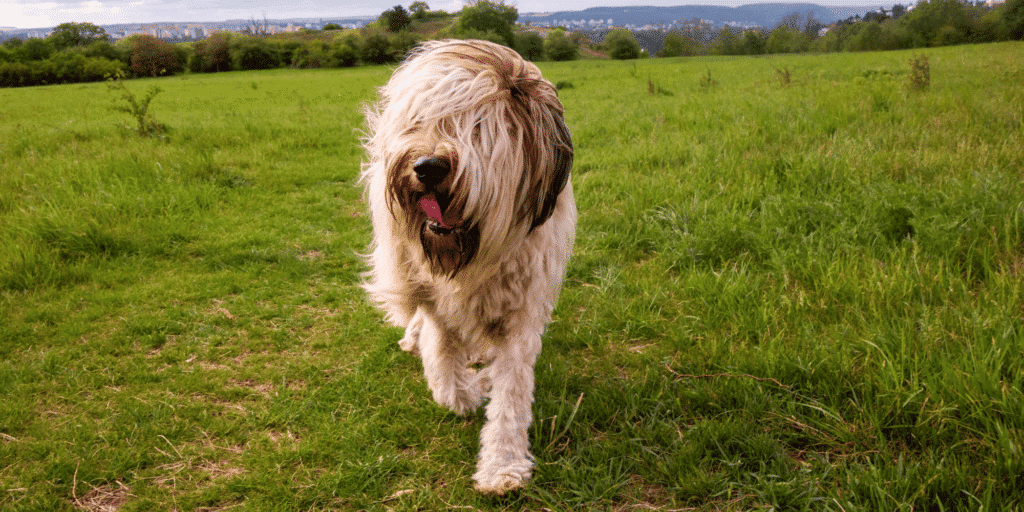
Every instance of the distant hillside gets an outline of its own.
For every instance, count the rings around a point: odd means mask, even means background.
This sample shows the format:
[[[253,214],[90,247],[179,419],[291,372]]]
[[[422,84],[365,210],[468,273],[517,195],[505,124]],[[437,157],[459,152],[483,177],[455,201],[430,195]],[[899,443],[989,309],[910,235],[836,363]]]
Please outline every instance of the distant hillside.
[[[686,5],[670,7],[646,6],[596,7],[578,11],[561,11],[545,13],[520,13],[519,23],[546,24],[557,24],[562,20],[605,20],[612,19],[614,25],[641,27],[645,25],[668,24],[678,20],[688,20],[694,18],[708,20],[719,26],[723,23],[772,27],[779,23],[784,16],[795,13],[805,16],[813,11],[814,18],[826,24],[870,11],[872,7],[826,6],[808,3],[773,3],[771,4],[753,4],[734,7],[699,5]]]

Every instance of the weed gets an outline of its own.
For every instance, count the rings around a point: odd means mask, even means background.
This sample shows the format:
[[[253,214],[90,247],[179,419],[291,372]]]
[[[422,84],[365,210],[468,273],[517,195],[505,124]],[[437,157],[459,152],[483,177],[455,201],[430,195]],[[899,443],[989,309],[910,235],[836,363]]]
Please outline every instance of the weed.
[[[912,90],[924,90],[930,88],[930,69],[929,60],[927,55],[922,54],[913,56],[909,60],[910,70],[908,78],[908,87]]]
[[[791,81],[791,74],[790,69],[786,65],[781,69],[775,66],[776,75],[779,81],[781,86],[786,87],[790,85]]]
[[[154,97],[163,90],[158,86],[154,84],[140,101],[126,85],[123,80],[123,72],[119,71],[112,77],[108,78],[107,87],[110,92],[121,92],[121,97],[128,105],[115,105],[111,107],[113,110],[127,113],[136,119],[137,125],[134,131],[143,137],[159,136],[165,133],[167,129],[165,125],[155,120],[149,112],[150,103]]]
[[[699,84],[702,90],[707,91],[712,89],[717,86],[718,82],[712,78],[710,68],[707,67],[706,74],[702,75]]]

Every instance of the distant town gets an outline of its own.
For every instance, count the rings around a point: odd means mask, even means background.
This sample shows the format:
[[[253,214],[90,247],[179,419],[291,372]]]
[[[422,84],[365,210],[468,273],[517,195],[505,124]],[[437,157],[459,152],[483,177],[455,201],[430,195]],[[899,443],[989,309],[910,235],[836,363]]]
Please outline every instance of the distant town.
[[[262,28],[266,22],[266,34],[296,32],[306,29],[321,30],[325,24],[334,23],[343,28],[360,28],[366,24],[374,21],[377,17],[343,18],[304,19],[298,20],[232,20],[217,22],[147,23],[101,25],[113,41],[138,34],[148,34],[167,41],[187,41],[200,40],[215,32],[222,31],[241,32],[256,23]],[[51,34],[53,27],[33,29],[27,29],[0,27],[0,40],[15,38],[23,39],[32,38],[46,38]]]

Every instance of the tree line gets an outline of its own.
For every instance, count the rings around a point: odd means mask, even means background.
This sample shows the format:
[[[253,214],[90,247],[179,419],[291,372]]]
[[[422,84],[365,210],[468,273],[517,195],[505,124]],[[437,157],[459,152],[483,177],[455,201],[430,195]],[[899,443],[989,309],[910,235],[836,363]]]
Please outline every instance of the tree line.
[[[658,56],[681,56],[707,54],[720,55],[743,55],[812,52],[820,53],[850,51],[880,51],[1024,39],[1024,0],[1010,0],[994,6],[957,0],[931,0],[919,2],[913,9],[897,4],[890,10],[882,9],[846,19],[828,26],[808,15],[790,14],[771,31],[761,28],[739,29],[726,27],[710,37],[695,25],[667,33]]]
[[[255,22],[242,33],[218,32],[201,41],[171,44],[148,34],[132,35],[114,43],[101,27],[88,23],[61,23],[46,39],[10,40],[0,46],[0,88],[103,80],[119,73],[139,78],[184,72],[199,73],[278,68],[309,68],[340,67],[397,62],[420,41],[429,38],[472,38],[488,40],[509,46],[530,60],[573,60],[583,51],[599,52],[615,59],[631,59],[646,56],[633,32],[619,28],[603,34],[596,43],[579,31],[571,33],[562,28],[547,30],[544,36],[530,29],[516,31],[517,9],[498,0],[478,0],[456,13],[433,10],[423,1],[416,0],[407,9],[400,4],[383,12],[375,22],[357,30],[329,24],[319,31],[306,29],[294,34],[267,36],[266,26]],[[844,20],[827,27],[810,15],[791,14],[772,30],[724,28],[710,35],[706,25],[695,23],[665,32],[655,31],[659,48],[654,55],[666,57],[711,54],[724,55],[885,50],[984,42],[1024,38],[1024,0],[1009,0],[995,7],[954,0],[929,0],[910,9],[900,6]]]

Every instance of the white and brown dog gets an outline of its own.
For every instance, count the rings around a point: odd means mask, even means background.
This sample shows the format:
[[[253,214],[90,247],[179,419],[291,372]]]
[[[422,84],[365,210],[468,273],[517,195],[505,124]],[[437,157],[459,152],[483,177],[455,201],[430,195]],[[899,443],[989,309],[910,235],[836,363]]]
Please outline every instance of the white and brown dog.
[[[406,329],[400,347],[421,357],[426,380],[436,402],[458,414],[470,413],[488,399],[474,488],[485,493],[501,494],[524,486],[534,465],[528,438],[534,387],[533,367],[541,348],[541,337],[556,302],[573,245],[577,214],[569,175],[573,159],[573,145],[554,86],[543,78],[537,67],[506,47],[484,41],[450,40],[425,43],[400,66],[380,92],[381,100],[365,109],[369,134],[364,143],[368,156],[362,172],[374,233],[366,290],[391,323]],[[477,363],[487,364],[477,372],[469,367]]]

